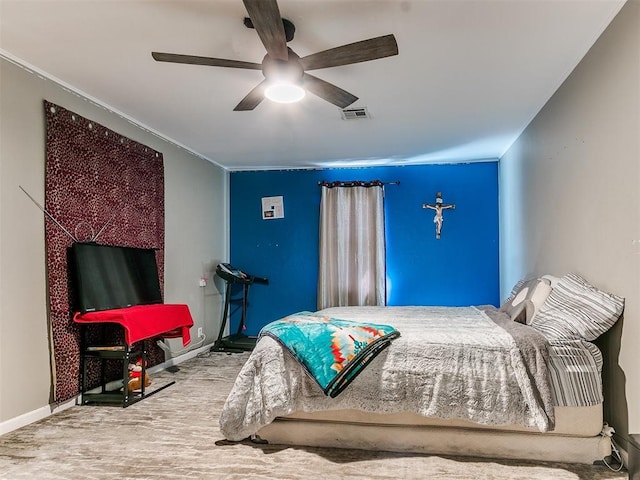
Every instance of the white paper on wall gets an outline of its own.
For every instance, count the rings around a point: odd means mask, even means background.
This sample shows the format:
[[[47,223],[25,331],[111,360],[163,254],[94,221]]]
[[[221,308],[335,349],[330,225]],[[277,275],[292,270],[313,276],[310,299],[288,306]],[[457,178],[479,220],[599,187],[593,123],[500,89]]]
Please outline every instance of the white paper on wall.
[[[284,218],[284,213],[283,196],[275,196],[271,197],[262,197],[262,219],[269,219]]]

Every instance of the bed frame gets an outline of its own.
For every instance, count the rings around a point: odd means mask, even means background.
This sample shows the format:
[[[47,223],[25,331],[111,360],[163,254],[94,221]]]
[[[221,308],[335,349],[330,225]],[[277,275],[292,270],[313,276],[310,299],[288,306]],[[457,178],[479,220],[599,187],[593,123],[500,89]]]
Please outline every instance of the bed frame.
[[[552,432],[544,433],[518,426],[486,426],[460,420],[431,419],[410,413],[396,414],[373,414],[352,410],[306,413],[298,412],[286,417],[280,417],[259,431],[258,436],[272,444],[360,449],[447,455],[452,455],[591,464],[612,454],[610,438],[602,434],[602,404],[590,407],[556,407],[556,429]]]

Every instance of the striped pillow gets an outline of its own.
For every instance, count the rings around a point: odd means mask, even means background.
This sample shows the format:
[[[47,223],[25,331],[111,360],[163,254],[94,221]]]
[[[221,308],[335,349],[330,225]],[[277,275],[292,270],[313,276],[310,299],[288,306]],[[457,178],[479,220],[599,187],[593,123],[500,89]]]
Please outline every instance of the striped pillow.
[[[584,340],[593,341],[612,327],[622,313],[624,306],[624,298],[602,291],[594,287],[577,274],[571,273],[561,278],[537,314],[531,325],[539,331],[549,339],[568,340]]]

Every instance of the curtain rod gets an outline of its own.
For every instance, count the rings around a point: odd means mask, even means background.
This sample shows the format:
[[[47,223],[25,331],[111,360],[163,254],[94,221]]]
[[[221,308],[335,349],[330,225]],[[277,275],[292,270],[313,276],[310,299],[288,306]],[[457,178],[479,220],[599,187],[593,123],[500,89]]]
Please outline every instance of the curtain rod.
[[[335,181],[331,182],[324,180],[318,182],[318,186],[325,186],[330,188],[334,187],[338,187],[373,186],[396,185],[400,185],[400,181],[384,182],[379,180],[363,181]]]

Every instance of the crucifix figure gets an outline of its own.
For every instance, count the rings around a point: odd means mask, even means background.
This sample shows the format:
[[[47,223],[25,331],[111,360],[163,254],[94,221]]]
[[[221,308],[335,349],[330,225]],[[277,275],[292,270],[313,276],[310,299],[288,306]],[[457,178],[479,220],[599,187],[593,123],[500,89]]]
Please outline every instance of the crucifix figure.
[[[443,210],[448,209],[455,209],[455,204],[444,204],[442,198],[441,192],[437,192],[435,202],[435,204],[423,204],[422,207],[434,210],[435,214],[433,221],[436,225],[436,239],[440,239],[443,220]]]

